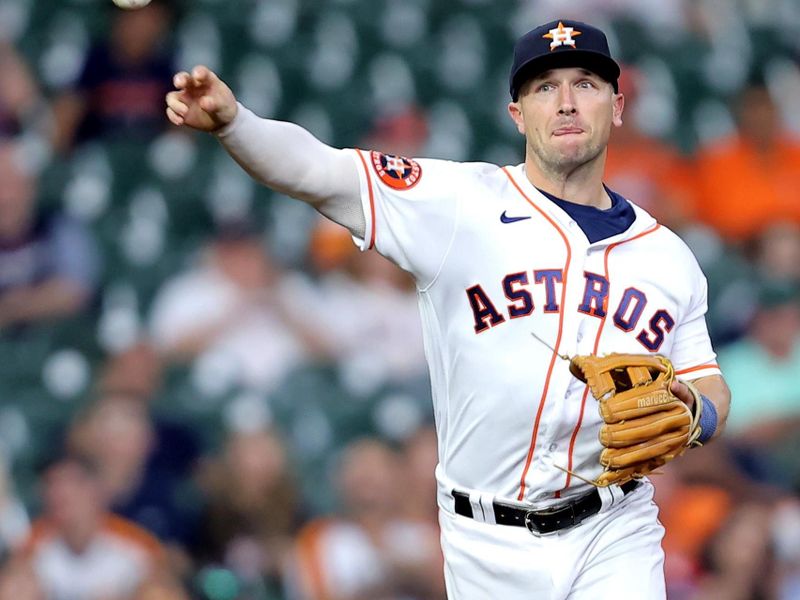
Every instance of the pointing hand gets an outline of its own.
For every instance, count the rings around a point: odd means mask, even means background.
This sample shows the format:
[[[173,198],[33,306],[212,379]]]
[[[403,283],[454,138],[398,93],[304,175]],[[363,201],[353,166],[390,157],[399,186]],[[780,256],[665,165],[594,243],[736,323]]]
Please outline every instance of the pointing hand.
[[[169,119],[173,124],[180,126],[186,125],[197,130],[211,132],[221,128],[232,121],[236,116],[238,109],[235,96],[228,86],[212,71],[204,66],[196,66],[190,73],[183,71],[176,74],[173,79],[175,90],[168,93],[166,97],[167,108],[166,112]]]

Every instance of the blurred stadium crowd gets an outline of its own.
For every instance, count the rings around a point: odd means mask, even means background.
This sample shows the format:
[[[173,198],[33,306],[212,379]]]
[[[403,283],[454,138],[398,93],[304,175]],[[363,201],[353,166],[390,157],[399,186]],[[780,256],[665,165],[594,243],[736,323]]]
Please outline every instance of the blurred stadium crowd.
[[[612,138],[606,182],[682,234],[697,255],[709,278],[709,325],[734,397],[728,436],[708,448],[695,450],[654,478],[661,512],[670,600],[800,600],[800,102],[800,3],[795,0],[305,0],[156,0],[146,9],[124,13],[105,0],[0,0],[0,600],[439,600],[444,599],[433,476],[436,448],[413,282],[377,254],[359,254],[342,228],[319,220],[309,208],[254,185],[211,138],[175,130],[163,117],[163,98],[175,69],[206,63],[228,80],[241,100],[260,115],[298,122],[328,143],[408,155],[517,164],[524,147],[505,112],[512,40],[536,24],[560,16],[594,22],[609,32],[614,52],[626,65],[621,86],[627,97],[625,125]]]

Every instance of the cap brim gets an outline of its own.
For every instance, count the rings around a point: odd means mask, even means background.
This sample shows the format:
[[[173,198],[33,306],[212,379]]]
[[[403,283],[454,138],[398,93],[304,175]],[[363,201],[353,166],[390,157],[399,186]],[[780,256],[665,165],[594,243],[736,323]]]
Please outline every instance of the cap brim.
[[[519,91],[524,83],[535,76],[551,69],[577,67],[586,69],[596,74],[616,87],[620,72],[620,67],[614,60],[605,54],[590,50],[570,50],[555,52],[551,54],[535,57],[520,66],[515,74],[512,84],[512,97],[516,102]]]

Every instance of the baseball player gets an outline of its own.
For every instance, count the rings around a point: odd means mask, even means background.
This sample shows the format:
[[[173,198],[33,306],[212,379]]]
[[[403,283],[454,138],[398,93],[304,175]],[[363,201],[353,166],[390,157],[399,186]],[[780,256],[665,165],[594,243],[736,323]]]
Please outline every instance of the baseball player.
[[[608,480],[609,427],[597,407],[607,397],[561,358],[619,353],[666,357],[669,389],[635,402],[639,408],[675,400],[678,412],[692,413],[693,442],[705,443],[720,434],[731,398],[715,359],[705,323],[706,281],[687,245],[640,208],[602,184],[610,131],[621,124],[624,100],[617,87],[619,67],[611,56],[604,33],[588,24],[563,19],[537,27],[516,41],[511,72],[509,113],[526,142],[525,164],[509,166],[390,156],[374,151],[330,148],[294,124],[261,119],[241,105],[219,77],[203,66],[174,75],[175,89],[166,97],[170,121],[214,134],[241,167],[265,185],[306,202],[350,230],[363,251],[373,248],[412,274],[416,280],[438,434],[439,464],[436,470],[446,582],[450,599],[534,599],[665,598],[662,534],[650,482],[635,468],[619,479]],[[635,391],[649,371],[633,369],[626,387]],[[668,451],[665,459],[641,463],[656,467],[681,452]],[[638,453],[642,444],[625,449]]]

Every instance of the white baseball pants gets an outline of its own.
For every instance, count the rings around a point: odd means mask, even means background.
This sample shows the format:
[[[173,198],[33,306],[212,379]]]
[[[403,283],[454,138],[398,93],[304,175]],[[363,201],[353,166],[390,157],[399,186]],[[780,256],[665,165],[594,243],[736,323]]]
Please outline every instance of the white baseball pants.
[[[657,518],[659,510],[653,501],[653,486],[648,482],[633,491],[609,509],[586,519],[582,524],[550,536],[536,537],[525,528],[479,522],[440,508],[441,539],[445,560],[445,577],[449,600],[641,600],[662,600],[666,598],[664,575],[664,554],[660,544],[665,531]]]

